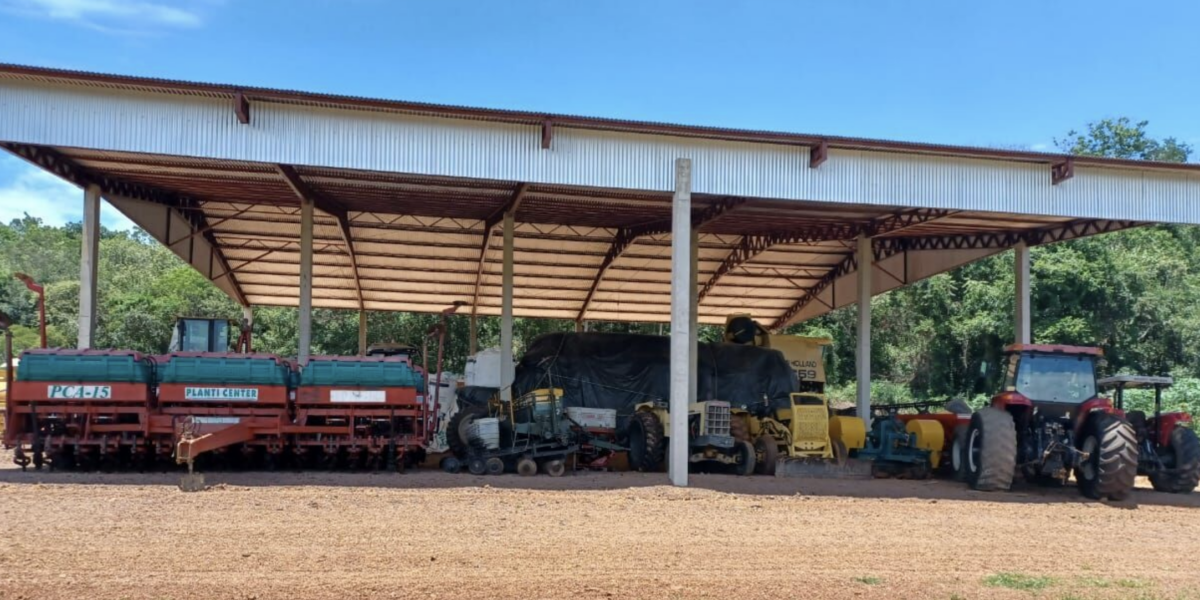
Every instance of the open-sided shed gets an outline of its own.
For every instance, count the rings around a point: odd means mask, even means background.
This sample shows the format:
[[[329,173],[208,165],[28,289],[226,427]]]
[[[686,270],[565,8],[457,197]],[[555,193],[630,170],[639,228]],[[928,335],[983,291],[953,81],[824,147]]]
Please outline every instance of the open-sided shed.
[[[696,322],[721,323],[730,313],[748,313],[777,329],[1013,247],[1018,250],[1018,338],[1028,339],[1028,251],[1032,246],[1159,222],[1200,223],[1200,166],[628,121],[458,107],[0,65],[0,147],[85,189],[85,240],[82,265],[80,344],[89,346],[94,323],[95,244],[101,195],[242,305],[280,305],[301,307],[301,361],[308,355],[311,307],[436,312],[460,301],[471,315],[502,315],[502,343],[511,365],[511,318],[517,316],[588,320],[673,322],[681,381],[688,381],[688,340]],[[860,312],[860,404],[869,399],[869,309]],[[685,386],[673,386],[673,403],[687,398]]]

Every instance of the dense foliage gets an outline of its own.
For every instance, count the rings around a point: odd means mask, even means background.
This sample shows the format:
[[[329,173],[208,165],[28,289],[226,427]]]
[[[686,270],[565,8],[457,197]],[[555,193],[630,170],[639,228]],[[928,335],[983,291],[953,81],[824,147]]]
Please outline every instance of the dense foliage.
[[[1035,342],[1102,346],[1108,355],[1108,372],[1171,374],[1183,379],[1167,399],[1200,404],[1200,368],[1200,227],[1156,226],[1033,248],[1033,326]],[[994,388],[998,351],[1013,338],[1013,253],[1005,252],[875,298],[873,305],[875,394],[880,400],[978,395]],[[240,317],[238,306],[143,232],[104,232],[101,240],[98,346],[128,348],[157,353],[166,349],[173,320],[179,316]],[[32,217],[0,225],[0,310],[14,316],[17,349],[37,345],[35,297],[8,273],[25,272],[46,285],[50,345],[73,346],[77,333],[80,226],[49,227]],[[1083,154],[1154,160],[1185,161],[1192,148],[1173,139],[1155,140],[1146,135],[1145,124],[1117,118],[1090,124],[1085,134],[1071,133],[1059,143],[1063,150]],[[852,396],[855,308],[850,307],[792,328],[792,332],[828,335],[836,339],[829,370],[835,396]],[[314,316],[314,353],[353,354],[357,347],[357,313],[317,309]],[[255,308],[255,349],[287,355],[295,353],[297,333],[294,308]],[[398,341],[420,345],[426,329],[440,318],[435,315],[369,313],[371,341]],[[449,370],[460,371],[467,351],[468,322],[465,317],[451,317],[447,358]],[[572,330],[573,322],[516,319],[517,351],[542,332]],[[593,323],[592,330],[665,333],[660,325]],[[497,345],[500,325],[495,318],[480,319],[480,347]],[[992,364],[991,377],[980,377],[980,364]],[[703,339],[719,337],[716,328],[703,328]]]

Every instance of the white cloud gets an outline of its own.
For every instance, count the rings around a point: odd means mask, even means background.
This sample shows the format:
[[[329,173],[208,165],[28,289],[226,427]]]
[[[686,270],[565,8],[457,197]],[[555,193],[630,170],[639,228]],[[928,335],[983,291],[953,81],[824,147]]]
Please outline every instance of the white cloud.
[[[28,215],[39,218],[48,225],[60,226],[66,223],[82,221],[83,191],[78,187],[47,172],[9,157],[2,157],[0,161],[0,222],[7,223]],[[135,225],[115,208],[102,201],[101,212],[101,221],[104,227],[116,230],[129,230]]]
[[[130,33],[140,28],[155,27],[195,28],[204,24],[200,5],[212,3],[195,0],[176,2],[170,4],[137,0],[0,0],[0,7],[9,12],[29,17],[42,18],[69,22],[106,32]]]

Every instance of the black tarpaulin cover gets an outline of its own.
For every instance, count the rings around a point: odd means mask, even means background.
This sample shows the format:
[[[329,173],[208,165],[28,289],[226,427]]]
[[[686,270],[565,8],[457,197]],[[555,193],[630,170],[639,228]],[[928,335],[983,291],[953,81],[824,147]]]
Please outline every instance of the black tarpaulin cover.
[[[550,385],[564,389],[564,405],[616,409],[621,417],[628,416],[635,404],[656,399],[668,400],[670,388],[669,375],[670,337],[648,335],[605,333],[554,333],[541,336],[533,341],[517,366],[513,390],[515,395]],[[794,373],[780,352],[763,348],[722,343],[699,343],[698,348],[698,400],[725,400],[735,407],[763,406],[764,398],[774,403],[787,400],[796,387]]]

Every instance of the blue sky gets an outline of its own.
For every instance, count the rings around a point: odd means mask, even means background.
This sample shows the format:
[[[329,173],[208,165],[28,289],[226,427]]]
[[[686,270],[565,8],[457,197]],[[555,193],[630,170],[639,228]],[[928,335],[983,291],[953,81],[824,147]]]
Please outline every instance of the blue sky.
[[[0,62],[433,102],[682,123],[1012,148],[1052,149],[1054,138],[1099,118],[1122,116],[1148,120],[1154,136],[1173,136],[1200,148],[1200,3],[1192,1],[1140,3],[1106,1],[896,2],[583,1],[201,0],[0,0]],[[28,212],[53,223],[79,218],[81,192],[8,156],[0,157],[0,221]],[[103,213],[108,226],[127,226],[110,207]]]

